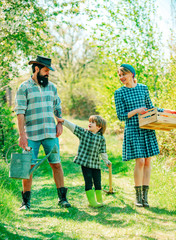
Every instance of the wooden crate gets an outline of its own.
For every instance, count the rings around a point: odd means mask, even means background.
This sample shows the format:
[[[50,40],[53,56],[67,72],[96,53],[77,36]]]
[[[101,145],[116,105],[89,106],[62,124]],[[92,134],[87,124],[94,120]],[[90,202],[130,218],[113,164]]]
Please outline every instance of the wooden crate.
[[[157,108],[152,109],[148,110],[148,112],[144,114],[138,114],[139,124],[139,126],[140,128],[158,130],[164,130],[169,131],[172,129],[176,128],[176,114],[174,114],[159,112],[158,113]]]

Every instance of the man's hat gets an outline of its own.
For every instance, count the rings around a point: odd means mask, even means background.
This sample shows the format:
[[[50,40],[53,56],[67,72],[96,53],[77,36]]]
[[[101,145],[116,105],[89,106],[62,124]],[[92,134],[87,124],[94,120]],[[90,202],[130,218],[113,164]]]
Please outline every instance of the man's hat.
[[[35,60],[28,61],[30,62],[28,64],[30,65],[35,63],[45,66],[50,69],[50,70],[55,71],[51,66],[51,60],[52,59],[41,56],[37,56],[37,59]]]

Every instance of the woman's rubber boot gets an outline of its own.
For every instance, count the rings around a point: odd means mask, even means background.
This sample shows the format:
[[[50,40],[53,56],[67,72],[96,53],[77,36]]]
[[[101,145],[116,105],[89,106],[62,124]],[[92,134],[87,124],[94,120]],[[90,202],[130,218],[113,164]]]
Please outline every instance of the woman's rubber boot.
[[[67,200],[66,196],[67,192],[67,188],[63,187],[59,188],[57,188],[58,196],[59,197],[58,201],[58,205],[61,205],[59,206],[67,208],[71,207],[71,205]]]
[[[136,191],[136,201],[135,205],[138,207],[143,207],[142,198],[142,187],[140,186],[136,186],[134,187]]]
[[[143,197],[142,195],[143,206],[148,208],[149,207],[148,200],[148,194],[149,186],[145,185],[143,185],[142,187],[142,191]]]
[[[30,208],[30,202],[31,192],[30,191],[26,191],[24,194],[22,191],[22,198],[23,202],[22,200],[22,205],[19,210],[29,210]]]
[[[103,204],[102,194],[102,190],[95,190],[97,202],[101,204]]]
[[[98,208],[103,206],[103,204],[97,203],[95,197],[94,190],[91,189],[91,190],[86,191],[86,195],[89,203],[89,206],[94,208]]]

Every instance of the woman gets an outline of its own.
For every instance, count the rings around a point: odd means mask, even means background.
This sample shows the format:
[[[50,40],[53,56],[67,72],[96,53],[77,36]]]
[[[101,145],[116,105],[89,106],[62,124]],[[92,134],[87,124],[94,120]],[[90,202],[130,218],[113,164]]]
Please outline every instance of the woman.
[[[127,64],[122,64],[119,69],[118,73],[121,81],[125,85],[115,91],[115,101],[117,116],[120,121],[125,121],[125,128],[124,135],[122,161],[128,161],[134,158],[136,162],[134,172],[134,178],[136,194],[136,206],[141,207],[149,207],[148,200],[148,194],[150,178],[151,170],[151,157],[159,154],[159,150],[155,132],[154,130],[144,129],[139,128],[138,114],[142,114],[146,113],[148,109],[154,108],[150,98],[148,89],[146,85],[137,83],[135,76],[136,75],[135,70],[131,65]],[[175,113],[175,111],[169,110],[159,109],[158,107],[158,111],[163,112]]]

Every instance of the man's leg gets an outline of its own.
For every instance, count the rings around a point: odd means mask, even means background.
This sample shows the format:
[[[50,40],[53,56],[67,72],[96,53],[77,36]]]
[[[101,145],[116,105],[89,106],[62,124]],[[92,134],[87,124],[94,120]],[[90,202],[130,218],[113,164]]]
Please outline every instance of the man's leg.
[[[53,177],[57,188],[65,187],[64,186],[64,177],[61,163],[57,163],[53,164],[54,163],[49,163],[52,169],[53,173]]]
[[[60,156],[59,147],[59,143],[58,138],[53,139],[49,138],[51,139],[46,139],[42,140],[42,144],[44,148],[46,155],[50,153],[55,145],[57,146],[58,153],[51,153],[51,154],[48,159],[48,160],[53,172],[53,176],[57,189],[59,200],[58,205],[62,206],[63,207],[71,207],[71,206],[68,202],[66,196],[67,192],[67,188],[64,187],[64,176],[61,163]]]
[[[22,207],[21,205],[20,210],[25,210],[30,209],[30,200],[31,194],[32,178],[32,173],[30,176],[30,179],[23,179],[22,182],[23,189],[22,194]],[[35,166],[36,161],[33,159],[37,159],[38,154],[40,145],[41,144],[40,141],[34,141],[28,140],[28,146],[32,148],[32,160],[33,158],[31,165],[32,163],[31,168],[34,166]]]

